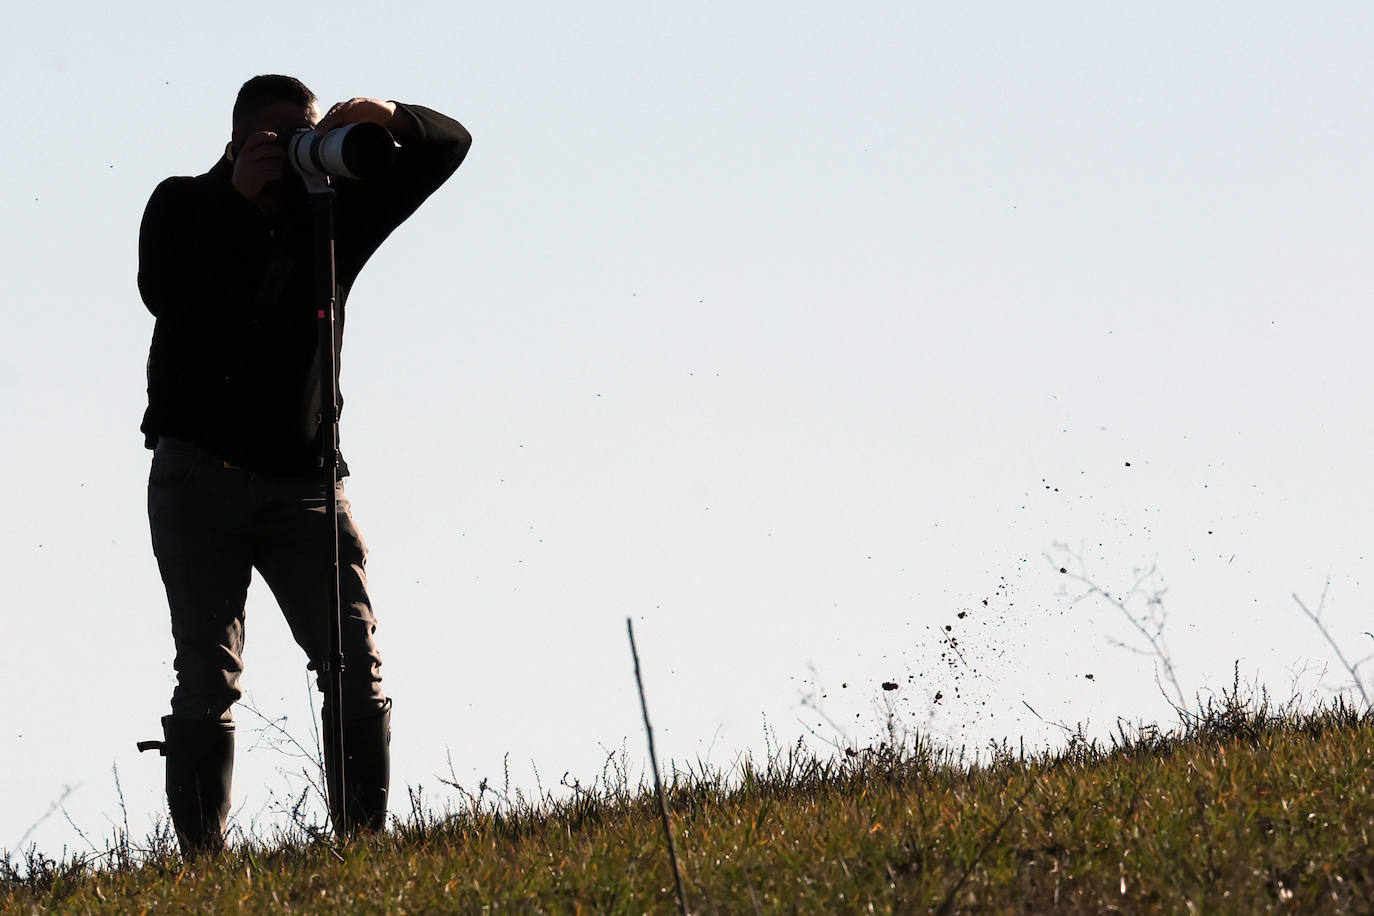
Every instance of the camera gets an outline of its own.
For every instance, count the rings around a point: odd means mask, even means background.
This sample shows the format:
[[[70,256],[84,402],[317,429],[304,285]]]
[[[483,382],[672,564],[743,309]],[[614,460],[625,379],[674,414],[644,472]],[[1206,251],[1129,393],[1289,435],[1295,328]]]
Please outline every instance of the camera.
[[[331,176],[365,180],[376,176],[390,167],[396,155],[394,138],[385,127],[374,123],[352,123],[332,129],[322,135],[312,127],[304,126],[285,136],[282,141],[291,167],[305,179],[324,179]]]

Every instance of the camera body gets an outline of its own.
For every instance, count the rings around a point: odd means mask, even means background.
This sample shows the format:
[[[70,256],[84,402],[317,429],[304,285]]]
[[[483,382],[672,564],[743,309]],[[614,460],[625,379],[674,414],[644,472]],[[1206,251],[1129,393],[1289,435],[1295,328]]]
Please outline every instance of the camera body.
[[[283,133],[281,140],[290,165],[303,179],[321,181],[334,177],[367,180],[387,170],[395,160],[396,148],[393,137],[385,127],[374,123],[353,123],[331,129],[322,135],[311,126],[302,126],[292,133]]]

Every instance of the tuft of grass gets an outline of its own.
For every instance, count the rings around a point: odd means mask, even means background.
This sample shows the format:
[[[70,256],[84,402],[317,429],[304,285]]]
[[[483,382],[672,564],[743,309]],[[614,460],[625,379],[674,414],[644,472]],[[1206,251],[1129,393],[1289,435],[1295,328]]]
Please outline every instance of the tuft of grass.
[[[1120,725],[1110,739],[1090,740],[1080,732],[1061,750],[1022,756],[1004,742],[973,759],[918,739],[820,757],[799,744],[723,770],[700,766],[672,767],[665,782],[691,912],[1102,912],[1366,912],[1374,895],[1374,780],[1374,716],[1339,699],[1306,712],[1233,687],[1170,730]],[[142,848],[56,862],[31,850],[20,864],[6,856],[0,878],[0,907],[105,912],[239,909],[258,911],[621,913],[670,912],[675,903],[653,791],[629,775],[623,751],[588,785],[564,778],[561,791],[532,800],[482,783],[474,793],[453,782],[464,802],[436,812],[413,790],[409,810],[386,835],[339,844],[302,830],[268,841],[248,838],[218,860],[185,865],[171,853],[165,833]]]

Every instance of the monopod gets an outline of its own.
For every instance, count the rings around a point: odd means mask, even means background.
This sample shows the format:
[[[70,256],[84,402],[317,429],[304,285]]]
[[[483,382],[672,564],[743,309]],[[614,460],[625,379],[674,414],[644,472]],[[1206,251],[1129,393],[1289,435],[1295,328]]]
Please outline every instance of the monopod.
[[[325,750],[327,761],[331,752],[336,765],[332,774],[326,765],[327,799],[334,799],[337,813],[336,830],[343,835],[348,835],[348,809],[344,773],[346,763],[343,740],[342,677],[344,660],[342,651],[338,506],[339,436],[337,318],[338,303],[335,259],[333,206],[336,195],[327,178],[305,175],[306,186],[310,196],[314,226],[318,358],[320,372],[319,455],[317,459],[322,483],[326,489],[325,507],[330,527],[329,643],[322,663],[329,721],[326,735],[331,747]]]

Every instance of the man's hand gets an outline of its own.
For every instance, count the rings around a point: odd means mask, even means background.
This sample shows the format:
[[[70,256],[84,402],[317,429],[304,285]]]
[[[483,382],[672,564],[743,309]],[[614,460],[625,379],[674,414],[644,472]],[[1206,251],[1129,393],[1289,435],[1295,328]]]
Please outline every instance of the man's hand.
[[[359,97],[335,104],[316,126],[317,131],[325,132],[331,129],[353,123],[375,123],[384,126],[398,139],[402,140],[415,136],[417,126],[413,119],[393,102]]]
[[[266,210],[264,192],[268,185],[283,178],[286,165],[286,153],[278,143],[276,133],[265,131],[251,134],[234,154],[231,184],[239,194],[258,205]]]

